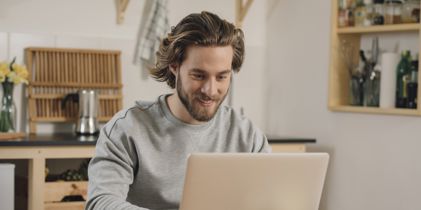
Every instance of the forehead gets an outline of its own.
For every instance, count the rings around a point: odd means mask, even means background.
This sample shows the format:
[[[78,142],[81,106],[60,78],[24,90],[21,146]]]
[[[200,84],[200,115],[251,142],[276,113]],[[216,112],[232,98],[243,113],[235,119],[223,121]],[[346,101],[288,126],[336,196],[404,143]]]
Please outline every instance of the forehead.
[[[205,71],[209,73],[216,73],[228,70],[231,70],[232,61],[233,57],[233,50],[232,46],[227,46],[189,46],[186,50],[185,59],[181,65],[181,69],[182,68],[189,70],[199,69]]]

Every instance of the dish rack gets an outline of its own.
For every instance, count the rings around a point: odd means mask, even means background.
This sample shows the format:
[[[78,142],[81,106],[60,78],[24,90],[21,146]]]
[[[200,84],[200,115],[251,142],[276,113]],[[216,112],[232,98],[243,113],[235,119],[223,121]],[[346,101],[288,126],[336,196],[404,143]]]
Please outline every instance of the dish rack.
[[[52,48],[30,47],[25,49],[26,62],[29,74],[28,97],[29,126],[31,134],[36,132],[36,123],[59,122],[74,122],[78,117],[78,103],[68,103],[64,109],[61,106],[61,102],[65,95],[76,92],[81,89],[94,89],[98,91],[99,95],[99,110],[98,121],[103,122],[110,120],[112,116],[122,108],[121,56],[121,52],[113,50],[79,49],[63,48]]]

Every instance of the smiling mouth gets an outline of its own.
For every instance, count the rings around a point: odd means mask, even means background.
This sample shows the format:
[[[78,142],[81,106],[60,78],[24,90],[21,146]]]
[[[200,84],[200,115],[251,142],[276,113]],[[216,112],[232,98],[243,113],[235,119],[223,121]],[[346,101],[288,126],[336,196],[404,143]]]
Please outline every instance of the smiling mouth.
[[[212,106],[215,101],[213,100],[208,100],[198,99],[199,103],[203,106],[207,107]]]

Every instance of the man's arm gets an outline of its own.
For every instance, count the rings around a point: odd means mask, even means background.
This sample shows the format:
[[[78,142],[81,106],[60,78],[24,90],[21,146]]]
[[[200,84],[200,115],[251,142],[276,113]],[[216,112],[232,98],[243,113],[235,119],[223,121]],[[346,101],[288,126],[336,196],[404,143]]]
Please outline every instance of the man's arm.
[[[259,153],[271,153],[272,151],[271,146],[269,145],[267,137],[257,128],[256,129],[253,135],[253,143],[254,143],[252,152]]]
[[[88,171],[89,177],[88,196],[88,200],[86,204],[86,210],[118,210],[122,209],[127,210],[145,210],[147,209],[135,206],[128,202],[126,200],[130,184],[133,184],[134,174],[134,168],[137,163],[136,156],[128,140],[124,134],[116,132],[110,136],[111,132],[108,133],[104,125],[97,142],[95,154],[90,163]]]

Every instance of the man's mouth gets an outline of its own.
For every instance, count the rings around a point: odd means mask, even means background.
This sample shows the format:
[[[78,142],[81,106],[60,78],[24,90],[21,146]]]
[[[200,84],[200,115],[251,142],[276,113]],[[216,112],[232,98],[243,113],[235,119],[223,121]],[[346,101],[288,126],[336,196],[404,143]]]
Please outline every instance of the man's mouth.
[[[208,107],[212,106],[217,101],[216,98],[212,98],[207,96],[199,95],[197,98],[198,102],[202,105],[200,106]]]
[[[215,101],[214,100],[198,99],[198,100],[202,106],[203,106],[207,107],[212,106]]]

